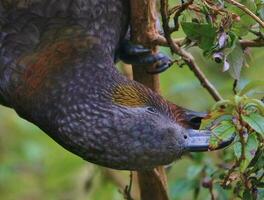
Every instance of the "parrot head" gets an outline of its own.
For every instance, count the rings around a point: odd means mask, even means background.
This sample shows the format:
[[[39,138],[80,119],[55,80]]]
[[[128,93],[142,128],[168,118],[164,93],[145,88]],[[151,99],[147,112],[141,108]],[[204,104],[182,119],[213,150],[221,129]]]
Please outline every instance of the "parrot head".
[[[133,81],[122,84],[118,84],[111,92],[112,101],[115,112],[113,116],[115,131],[121,138],[115,145],[113,144],[112,150],[118,146],[122,148],[117,151],[123,152],[124,158],[130,157],[127,166],[133,166],[132,169],[144,168],[152,168],[159,165],[169,164],[182,156],[185,152],[209,151],[209,140],[211,134],[209,130],[198,130],[202,118],[205,117],[206,113],[200,113],[187,110],[168,101],[158,94],[138,83]],[[231,137],[230,140],[222,142],[218,148],[222,148],[231,143],[233,139]],[[121,165],[126,168],[126,165]]]

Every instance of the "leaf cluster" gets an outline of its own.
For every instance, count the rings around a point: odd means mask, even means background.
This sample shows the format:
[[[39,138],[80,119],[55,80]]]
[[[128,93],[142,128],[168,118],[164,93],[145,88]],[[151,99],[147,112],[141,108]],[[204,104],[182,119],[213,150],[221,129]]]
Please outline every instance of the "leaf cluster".
[[[216,178],[224,188],[229,188],[235,185],[234,192],[239,197],[246,199],[259,199],[260,197],[259,191],[263,190],[264,183],[263,179],[264,173],[264,157],[263,153],[264,147],[264,103],[260,100],[249,96],[248,94],[255,92],[260,88],[263,93],[264,89],[264,81],[254,81],[245,86],[239,93],[230,99],[220,101],[215,104],[206,118],[202,122],[200,129],[210,129],[212,133],[210,140],[210,148],[214,149],[218,147],[221,141],[229,139],[231,137],[235,137],[232,151],[229,155],[229,159],[232,163],[232,167],[227,167],[226,171]],[[224,171],[223,169],[219,168],[219,172]]]
[[[264,175],[264,157],[263,153],[264,147],[263,141],[264,135],[264,104],[260,97],[252,96],[252,93],[257,93],[260,87],[263,98],[264,85],[264,81],[256,81],[249,84],[232,97],[228,99],[218,101],[213,107],[208,115],[202,122],[200,129],[209,129],[212,133],[210,140],[210,148],[215,149],[224,141],[234,138],[234,143],[230,148],[217,152],[217,158],[211,157],[190,155],[195,165],[189,168],[196,168],[196,171],[188,170],[187,179],[179,180],[172,189],[174,198],[180,198],[180,194],[192,190],[194,199],[197,199],[201,196],[202,191],[200,185],[208,189],[212,199],[249,199],[259,200],[264,199],[264,183],[263,179]],[[264,19],[264,0],[191,0],[182,1],[182,4],[174,0],[170,0],[171,6],[167,0],[161,0],[161,13],[165,38],[166,38],[172,52],[179,56],[175,62],[181,67],[183,66],[182,61],[192,70],[203,86],[211,95],[216,100],[222,99],[222,97],[200,68],[194,58],[186,49],[193,47],[198,47],[206,58],[211,58],[218,66],[222,66],[222,72],[228,72],[233,79],[235,79],[233,90],[235,90],[238,82],[240,78],[243,67],[249,67],[247,60],[250,56],[250,51],[249,47],[259,47],[264,46],[264,32],[262,19]],[[177,35],[177,30],[182,30],[185,37],[180,40],[174,40],[173,36]],[[184,186],[189,190],[183,190]],[[218,73],[218,77],[223,75]]]
[[[263,41],[263,37],[264,29],[250,16],[236,6],[226,3],[226,1],[218,0],[199,0],[193,2],[182,14],[180,19],[176,8],[171,10],[176,10],[174,20],[175,27],[178,27],[181,23],[181,27],[186,36],[184,44],[186,47],[197,46],[203,51],[204,55],[213,59],[217,63],[222,63],[223,68],[222,69],[223,72],[228,71],[232,78],[238,80],[243,66],[248,66],[245,57],[246,59],[248,53],[240,43],[240,39],[252,37],[254,41]],[[253,13],[257,15],[261,19],[263,19],[264,13],[264,4],[263,0],[259,0],[255,1],[251,0],[241,0],[240,3],[248,8]]]

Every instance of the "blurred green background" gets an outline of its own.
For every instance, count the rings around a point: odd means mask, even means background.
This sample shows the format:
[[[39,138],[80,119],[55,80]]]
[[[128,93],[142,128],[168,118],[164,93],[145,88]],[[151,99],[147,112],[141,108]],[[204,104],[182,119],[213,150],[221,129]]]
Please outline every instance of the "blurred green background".
[[[13,110],[0,106],[0,200],[80,200],[84,199],[95,200],[116,200],[123,199],[119,186],[128,183],[129,172],[121,172],[115,173],[89,163],[70,153],[65,150],[46,135],[35,126],[20,118],[17,115]],[[161,82],[162,94],[168,99],[182,106],[195,110],[207,110],[214,102],[208,94],[201,86],[190,70],[186,67],[181,68],[174,66],[161,75]],[[186,184],[186,180],[191,179],[199,169],[195,168],[189,158],[185,157],[174,163],[168,170],[169,183],[171,199],[192,199],[192,195],[190,191],[191,184]],[[222,67],[207,58],[203,58],[199,50],[193,49],[193,52],[202,69],[224,97],[232,96],[232,80],[228,73],[221,73]],[[256,48],[251,50],[251,57],[248,68],[243,68],[242,76],[239,85],[243,85],[251,80],[259,80],[263,79],[264,73],[264,53],[263,48]],[[206,153],[203,158],[203,162],[208,163],[217,162],[217,152]],[[199,199],[210,199],[207,191],[205,188],[199,196]]]

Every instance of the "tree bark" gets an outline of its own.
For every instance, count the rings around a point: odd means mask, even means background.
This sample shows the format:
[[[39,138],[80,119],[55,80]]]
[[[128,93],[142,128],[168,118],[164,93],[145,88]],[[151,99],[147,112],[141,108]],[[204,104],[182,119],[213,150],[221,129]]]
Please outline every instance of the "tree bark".
[[[133,42],[142,44],[147,47],[152,49],[153,52],[157,51],[156,47],[151,45],[152,40],[158,35],[158,31],[156,25],[157,14],[156,9],[156,1],[150,0],[130,0],[131,12],[131,36]],[[146,171],[140,171],[136,172],[138,179],[138,183],[140,191],[141,200],[168,200],[167,187],[167,179],[164,167],[160,166],[152,170]],[[134,80],[140,82],[146,86],[157,92],[161,91],[160,90],[159,85],[159,75],[151,75],[147,73],[147,70],[150,70],[154,68],[154,66],[149,66],[145,67],[139,66],[133,66],[133,74]]]

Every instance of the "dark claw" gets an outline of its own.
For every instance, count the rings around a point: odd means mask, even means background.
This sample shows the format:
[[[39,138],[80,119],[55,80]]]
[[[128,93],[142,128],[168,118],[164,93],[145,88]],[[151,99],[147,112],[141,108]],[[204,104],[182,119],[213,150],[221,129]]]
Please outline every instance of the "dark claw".
[[[186,146],[186,150],[190,152],[197,152],[213,150],[221,149],[231,144],[233,141],[235,137],[235,134],[231,137],[226,140],[222,141],[216,149],[210,149],[209,143],[211,135],[210,131],[206,130],[201,130],[203,131],[190,129],[189,131],[189,135],[186,136],[186,141],[187,139]]]
[[[171,59],[167,56],[161,53],[156,53],[152,54],[150,50],[150,49],[145,48],[141,45],[136,45],[127,40],[124,40],[121,44],[121,46],[118,52],[119,58],[126,63],[134,65],[144,66],[153,65],[155,66],[155,69],[151,71],[147,71],[149,72],[147,73],[154,74],[160,73],[168,69],[172,64],[172,63]]]
[[[165,63],[157,66],[156,66],[154,70],[148,71],[147,72],[147,73],[152,74],[156,74],[161,73],[165,71],[172,66],[170,65],[172,64]]]
[[[161,53],[157,53],[155,54],[147,54],[143,56],[138,56],[139,59],[137,63],[139,65],[154,65],[152,64],[159,66],[161,66],[165,64],[170,64],[171,62],[170,58],[165,55]]]
[[[143,55],[148,54],[152,53],[151,52],[151,50],[142,46],[143,45],[134,44],[130,41],[128,40],[124,40],[121,44],[120,50],[121,54],[124,54],[128,56],[139,56],[143,54]]]
[[[151,63],[155,65],[155,69],[150,71],[148,71],[148,73],[153,74],[155,74],[163,72],[172,66],[172,60],[167,56],[161,53],[157,53],[157,58],[156,62]]]

